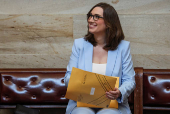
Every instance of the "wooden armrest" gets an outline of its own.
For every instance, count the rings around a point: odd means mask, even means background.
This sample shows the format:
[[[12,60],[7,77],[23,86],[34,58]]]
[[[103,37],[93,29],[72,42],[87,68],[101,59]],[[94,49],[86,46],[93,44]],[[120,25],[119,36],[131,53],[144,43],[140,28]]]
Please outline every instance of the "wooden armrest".
[[[143,114],[143,68],[141,67],[137,67],[135,68],[136,76],[135,74],[136,87],[134,91],[134,114]]]

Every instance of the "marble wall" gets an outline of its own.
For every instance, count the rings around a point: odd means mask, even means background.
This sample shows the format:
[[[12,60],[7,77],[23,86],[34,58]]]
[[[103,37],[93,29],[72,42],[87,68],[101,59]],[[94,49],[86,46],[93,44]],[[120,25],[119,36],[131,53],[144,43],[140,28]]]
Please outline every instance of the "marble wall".
[[[86,14],[92,6],[99,2],[102,2],[102,0],[38,0],[0,0],[0,64],[0,68],[66,68],[68,63],[71,52],[71,48],[73,44],[74,39],[82,37],[86,34],[87,30]],[[125,36],[125,40],[131,41],[131,53],[133,57],[134,67],[155,68],[160,68],[165,69],[170,68],[170,1],[168,0],[106,0],[104,1],[114,6],[117,11],[119,15]]]

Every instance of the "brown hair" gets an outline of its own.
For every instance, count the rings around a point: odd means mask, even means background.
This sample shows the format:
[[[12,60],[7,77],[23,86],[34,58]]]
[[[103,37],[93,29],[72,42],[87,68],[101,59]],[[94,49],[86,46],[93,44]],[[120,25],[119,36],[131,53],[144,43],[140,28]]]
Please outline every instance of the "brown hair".
[[[124,35],[119,19],[118,15],[115,9],[110,5],[106,3],[100,2],[102,3],[99,3],[92,7],[90,11],[87,13],[90,14],[92,10],[96,7],[101,7],[103,10],[103,17],[105,18],[103,18],[107,28],[106,31],[106,44],[103,48],[103,49],[108,50],[113,50],[117,49],[118,45],[119,45],[120,41],[124,39]],[[90,42],[94,47],[95,45],[96,47],[97,43],[94,38],[94,35],[93,34],[89,32],[89,28],[88,27],[88,32],[85,36],[85,40]]]

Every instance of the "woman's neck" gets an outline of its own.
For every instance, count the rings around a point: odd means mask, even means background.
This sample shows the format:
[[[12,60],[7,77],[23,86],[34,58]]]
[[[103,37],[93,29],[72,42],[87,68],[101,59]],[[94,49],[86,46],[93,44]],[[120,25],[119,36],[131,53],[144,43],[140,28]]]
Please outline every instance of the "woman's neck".
[[[105,46],[106,42],[105,41],[105,35],[94,35],[95,41],[97,42],[97,46],[103,46],[101,47]]]

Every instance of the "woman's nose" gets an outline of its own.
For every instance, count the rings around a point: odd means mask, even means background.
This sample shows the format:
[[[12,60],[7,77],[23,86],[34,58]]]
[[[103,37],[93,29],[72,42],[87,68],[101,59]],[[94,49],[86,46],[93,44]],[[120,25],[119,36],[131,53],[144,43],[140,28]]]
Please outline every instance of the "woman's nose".
[[[91,16],[88,20],[88,22],[94,22],[93,16],[92,18]]]

